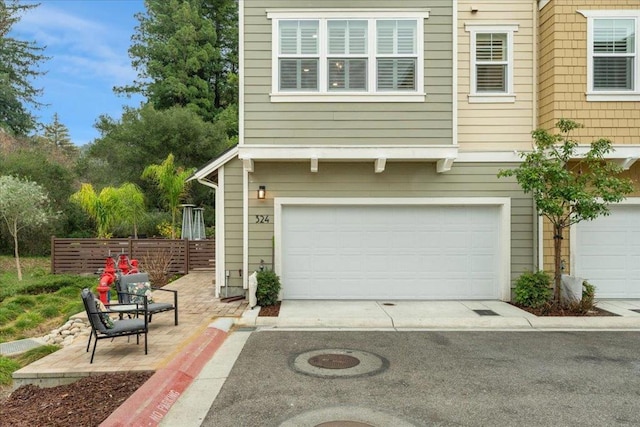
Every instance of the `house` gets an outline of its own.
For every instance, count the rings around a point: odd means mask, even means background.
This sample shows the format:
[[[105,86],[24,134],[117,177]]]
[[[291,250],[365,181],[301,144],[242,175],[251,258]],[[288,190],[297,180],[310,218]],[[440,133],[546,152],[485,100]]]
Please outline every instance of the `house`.
[[[573,137],[585,145],[601,137],[613,140],[615,151],[608,156],[625,168],[625,175],[635,181],[636,191],[622,203],[611,206],[611,215],[571,227],[569,239],[565,237],[564,248],[566,271],[576,276],[585,278],[596,286],[596,298],[640,298],[640,172],[640,165],[637,161],[640,156],[640,62],[638,48],[638,35],[640,31],[640,3],[636,0],[540,0],[539,4],[538,107],[538,123],[541,128],[552,130],[559,119],[566,118],[582,123],[585,127],[576,131]],[[552,234],[549,225],[545,224],[540,246],[543,250],[541,269],[553,270]]]
[[[535,22],[538,10],[535,0],[452,1],[448,0],[383,2],[376,0],[338,1],[240,0],[240,143],[197,171],[193,178],[216,189],[217,263],[216,291],[221,297],[244,293],[249,273],[264,268],[273,268],[281,278],[283,299],[510,299],[513,280],[537,264],[536,222],[531,197],[524,195],[516,181],[496,178],[500,169],[518,166],[520,150],[531,148],[530,132],[536,123]]]

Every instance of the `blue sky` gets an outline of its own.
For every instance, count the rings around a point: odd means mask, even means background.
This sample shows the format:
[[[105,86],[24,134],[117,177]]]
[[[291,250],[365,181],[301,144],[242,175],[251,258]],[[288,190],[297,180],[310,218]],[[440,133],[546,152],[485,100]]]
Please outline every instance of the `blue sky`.
[[[47,105],[34,112],[41,123],[50,123],[54,113],[58,113],[60,121],[69,128],[72,141],[77,145],[83,145],[100,136],[93,125],[100,114],[107,114],[116,118],[120,118],[123,105],[139,105],[143,98],[119,96],[112,91],[113,87],[132,83],[136,75],[127,52],[137,23],[134,14],[144,10],[144,0],[41,0],[37,2],[23,0],[22,3],[40,3],[40,6],[23,14],[20,22],[14,26],[12,35],[23,40],[37,41],[38,45],[46,47],[45,55],[52,58],[42,64],[41,69],[48,73],[36,79],[34,86],[45,90],[39,101]]]

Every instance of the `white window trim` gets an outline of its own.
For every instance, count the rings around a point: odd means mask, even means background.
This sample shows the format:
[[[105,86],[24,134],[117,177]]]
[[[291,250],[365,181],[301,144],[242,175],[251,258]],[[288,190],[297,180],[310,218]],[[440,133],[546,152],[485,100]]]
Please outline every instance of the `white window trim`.
[[[272,20],[272,89],[270,95],[271,102],[405,102],[424,102],[426,98],[424,90],[424,20],[429,18],[430,9],[404,9],[388,8],[381,9],[267,9],[267,18]],[[352,91],[328,92],[326,88],[327,80],[326,60],[328,47],[326,37],[327,23],[328,19],[357,19],[370,20],[369,27],[369,40],[376,40],[374,21],[378,19],[415,19],[417,23],[417,53],[416,90],[411,92],[393,91],[376,92],[372,68],[368,66],[368,88],[367,92],[359,91]],[[319,20],[320,28],[320,53],[319,80],[320,86],[318,92],[279,92],[278,41],[278,21],[284,19]],[[374,62],[376,57],[374,42],[368,45],[368,55]]]
[[[640,51],[638,44],[640,33],[640,10],[633,9],[627,10],[577,10],[580,14],[587,18],[587,83],[586,98],[588,102],[599,101],[603,102],[612,101],[640,101]],[[605,18],[624,19],[635,18],[636,22],[636,51],[634,69],[635,69],[634,82],[635,89],[632,91],[604,91],[600,90],[596,91],[593,88],[593,33],[594,19]]]
[[[519,24],[506,24],[502,25],[488,24],[465,24],[465,31],[470,33],[470,47],[469,52],[470,58],[470,91],[468,98],[468,103],[515,103],[516,97],[514,90],[514,34],[519,28]],[[476,90],[476,35],[480,33],[486,34],[493,33],[507,34],[507,91],[503,93],[489,93],[485,92],[479,93]]]

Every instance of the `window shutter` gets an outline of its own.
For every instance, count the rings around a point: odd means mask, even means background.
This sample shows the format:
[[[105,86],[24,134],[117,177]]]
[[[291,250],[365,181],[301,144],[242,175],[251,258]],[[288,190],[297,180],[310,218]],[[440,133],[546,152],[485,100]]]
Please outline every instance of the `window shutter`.
[[[280,54],[298,54],[298,21],[280,21],[280,32],[279,36],[280,40]]]
[[[601,89],[634,90],[633,78],[634,72],[634,63],[633,58],[627,57],[612,57],[595,57],[593,65],[594,79],[594,89]]]
[[[593,40],[593,90],[634,90],[635,59],[636,49],[635,19],[596,19],[594,23]]]
[[[507,92],[507,63],[508,59],[507,46],[507,34],[501,33],[477,33],[476,38],[476,92]]]
[[[417,24],[415,20],[406,21],[398,20],[381,20],[377,22],[377,53],[380,55],[391,55],[395,54],[402,55],[412,55],[416,54],[417,36]]]
[[[318,59],[280,59],[280,90],[305,90],[314,91],[318,89]]]
[[[318,47],[318,21],[300,21],[300,54],[307,55],[317,55],[319,50]]]
[[[354,59],[336,58],[334,59],[329,59],[329,91],[344,90],[367,90],[367,59]]]
[[[416,60],[408,58],[406,59],[392,59],[379,59],[377,63],[378,71],[377,86],[379,90],[416,90]]]

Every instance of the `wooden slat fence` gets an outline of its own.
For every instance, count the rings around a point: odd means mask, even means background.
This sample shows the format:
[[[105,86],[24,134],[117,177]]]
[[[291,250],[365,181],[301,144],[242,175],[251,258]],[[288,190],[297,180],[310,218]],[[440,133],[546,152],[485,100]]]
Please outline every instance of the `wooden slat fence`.
[[[53,274],[67,273],[76,274],[95,273],[104,267],[106,258],[110,256],[117,258],[120,254],[126,254],[131,259],[137,259],[143,269],[145,263],[158,262],[168,264],[168,273],[175,274],[185,274],[195,269],[215,269],[215,240],[205,240],[191,241],[187,240],[115,238],[109,239],[83,239],[61,238],[52,237],[51,244],[51,270]]]

